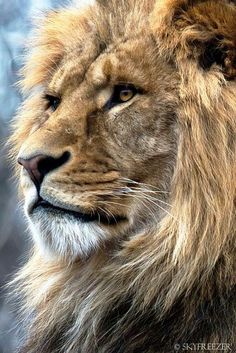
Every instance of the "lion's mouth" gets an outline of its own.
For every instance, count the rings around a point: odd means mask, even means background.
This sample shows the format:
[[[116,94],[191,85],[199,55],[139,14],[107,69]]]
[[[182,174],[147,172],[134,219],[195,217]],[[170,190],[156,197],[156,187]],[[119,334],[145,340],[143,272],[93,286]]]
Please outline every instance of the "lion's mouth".
[[[101,223],[107,225],[113,225],[123,221],[127,221],[127,218],[123,216],[117,215],[111,215],[101,211],[94,211],[90,213],[79,212],[56,206],[45,200],[41,198],[33,205],[32,209],[32,213],[37,209],[42,209],[49,212],[53,213],[56,215],[66,215],[66,214],[74,217],[81,222],[84,223],[96,222]]]

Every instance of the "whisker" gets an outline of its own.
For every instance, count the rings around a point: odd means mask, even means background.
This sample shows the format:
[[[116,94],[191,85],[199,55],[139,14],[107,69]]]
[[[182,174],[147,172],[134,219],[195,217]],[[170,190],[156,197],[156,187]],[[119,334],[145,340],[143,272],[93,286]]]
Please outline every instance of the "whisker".
[[[144,199],[141,197],[139,196],[141,195],[135,195],[135,198],[136,196],[139,200],[146,200],[146,201],[151,203],[162,210],[166,213],[173,218],[175,217],[171,214],[171,213],[161,206],[155,202],[151,200],[148,198],[144,197]],[[159,201],[161,200],[156,200]]]
[[[149,200],[157,201],[162,203],[170,207],[172,206],[168,203],[162,200],[160,200],[160,199],[149,195],[145,195],[145,193],[141,191],[132,190],[129,192],[135,194],[139,193],[139,197],[141,195],[145,197],[143,198],[147,198]],[[127,195],[126,193],[125,195]]]
[[[138,187],[134,186],[136,187],[133,187],[133,190],[142,191],[150,193],[158,194],[156,193],[161,194],[165,194],[169,192],[158,190],[151,190],[146,188]]]
[[[111,201],[104,201],[100,200],[96,202],[101,203],[104,205],[108,204],[120,206],[125,206],[121,203],[119,203]]]
[[[148,206],[146,201],[148,201],[144,199],[140,199],[138,200],[142,202],[141,203],[145,206],[144,207],[148,209],[148,210],[152,216],[154,220],[157,220],[157,215],[155,214],[153,209],[152,209]]]
[[[123,177],[121,177],[120,180],[122,182],[131,183],[137,185],[144,186],[148,188],[154,189],[164,193],[169,193],[169,192],[165,190],[161,190],[153,185],[140,182],[135,181],[131,179]]]
[[[121,194],[120,196],[132,196],[135,200],[135,198],[140,201],[144,203],[144,201],[151,203],[155,206],[162,210],[173,218],[175,217],[167,210],[161,206],[156,202],[158,202],[162,203],[170,207],[172,206],[168,203],[164,201],[157,198],[155,198],[149,195],[145,195],[145,193],[143,192],[139,192],[139,194],[134,190],[130,188],[129,193]],[[149,207],[149,211],[151,211],[150,209]],[[131,195],[130,194],[131,192]]]
[[[99,209],[104,213],[105,213],[106,216],[108,221],[109,221],[109,216],[111,216],[114,220],[116,224],[117,222],[117,221],[114,215],[110,210],[106,210],[103,208],[98,206]],[[100,218],[99,221],[100,223]]]
[[[157,201],[166,205],[170,207],[171,207],[171,204],[170,204],[165,201],[159,199],[159,198],[148,195],[146,195],[146,192],[148,191],[143,191],[142,189],[138,190],[130,188],[129,189],[128,191],[126,188],[125,193],[121,191],[120,192],[116,191],[115,194],[117,196],[129,196],[130,194],[137,194],[145,196],[143,197],[154,201]],[[154,194],[156,193],[154,192],[153,192]],[[132,196],[134,195],[130,195]]]

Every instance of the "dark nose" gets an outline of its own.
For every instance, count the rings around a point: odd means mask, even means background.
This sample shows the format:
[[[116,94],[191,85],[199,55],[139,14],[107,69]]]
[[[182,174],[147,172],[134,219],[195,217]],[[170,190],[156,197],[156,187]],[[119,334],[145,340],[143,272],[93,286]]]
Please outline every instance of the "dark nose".
[[[31,179],[34,183],[37,188],[38,189],[39,189],[42,182],[45,176],[45,175],[66,163],[69,159],[70,158],[70,154],[69,152],[65,152],[58,158],[54,158],[54,157],[41,154],[28,159],[20,158],[18,159],[18,163],[24,167],[28,173]]]

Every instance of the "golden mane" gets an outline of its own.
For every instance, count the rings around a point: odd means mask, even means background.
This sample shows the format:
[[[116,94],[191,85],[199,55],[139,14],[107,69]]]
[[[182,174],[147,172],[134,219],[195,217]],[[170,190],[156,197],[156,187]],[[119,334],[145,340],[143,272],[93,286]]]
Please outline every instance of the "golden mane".
[[[180,79],[179,94],[181,102],[177,112],[179,135],[177,158],[171,189],[171,214],[167,214],[151,233],[140,234],[123,242],[121,246],[105,254],[101,249],[87,264],[80,261],[67,265],[60,261],[46,261],[36,251],[14,281],[24,300],[23,312],[35,318],[30,325],[28,340],[21,352],[33,353],[76,352],[87,353],[102,352],[113,353],[124,352],[131,353],[140,352],[153,353],[172,352],[174,343],[193,342],[232,342],[235,338],[235,278],[236,250],[235,246],[236,214],[235,210],[236,190],[236,63],[236,7],[229,1],[193,1],[163,0],[148,2],[120,1],[118,6],[116,1],[100,1],[98,5],[80,11],[68,9],[53,13],[46,18],[32,54],[23,71],[22,87],[25,93],[45,81],[62,57],[66,44],[70,47],[80,34],[87,40],[93,31],[97,31],[97,46],[106,45],[122,30],[128,33],[137,21],[143,32],[150,30],[160,53],[166,61],[174,63]],[[21,130],[21,119],[27,119],[26,109],[34,109],[31,100],[28,107],[23,107],[22,118],[16,121],[17,130],[12,139],[16,151],[27,132]],[[210,68],[206,67],[205,56],[209,59],[208,46],[216,51],[217,59]],[[149,25],[143,13],[151,13]],[[205,309],[209,318],[200,316]],[[221,310],[218,318],[217,309]],[[225,326],[221,327],[221,319]]]

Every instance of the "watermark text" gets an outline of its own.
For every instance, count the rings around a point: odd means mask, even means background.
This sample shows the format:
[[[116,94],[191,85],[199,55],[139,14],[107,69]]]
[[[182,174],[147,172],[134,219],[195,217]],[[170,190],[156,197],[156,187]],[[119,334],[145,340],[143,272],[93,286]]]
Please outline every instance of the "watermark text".
[[[174,349],[177,353],[177,351],[181,352],[182,351],[190,351],[188,352],[195,351],[204,351],[209,352],[213,351],[226,352],[232,352],[232,344],[228,343],[184,343],[180,344],[176,343],[174,346]]]

